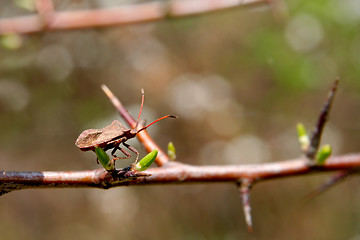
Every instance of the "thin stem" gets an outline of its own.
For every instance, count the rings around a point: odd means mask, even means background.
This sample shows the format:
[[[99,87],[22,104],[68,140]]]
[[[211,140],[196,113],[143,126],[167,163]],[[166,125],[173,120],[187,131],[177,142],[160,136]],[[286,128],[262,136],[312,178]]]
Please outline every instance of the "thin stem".
[[[356,171],[341,171],[330,177],[330,178],[317,188],[310,192],[305,198],[304,203],[306,203],[323,193],[335,185],[343,181],[352,174],[356,173],[354,172]]]
[[[134,118],[130,115],[122,104],[119,100],[110,90],[107,86],[103,84],[103,85],[100,86],[115,107],[121,116],[131,128],[135,128],[136,124],[136,122]]]
[[[313,160],[318,150],[320,143],[322,134],[329,115],[334,98],[338,86],[339,80],[340,79],[336,79],[329,93],[321,111],[314,131],[313,132],[312,137],[311,135],[310,145],[307,151],[306,150],[306,155],[309,159]]]

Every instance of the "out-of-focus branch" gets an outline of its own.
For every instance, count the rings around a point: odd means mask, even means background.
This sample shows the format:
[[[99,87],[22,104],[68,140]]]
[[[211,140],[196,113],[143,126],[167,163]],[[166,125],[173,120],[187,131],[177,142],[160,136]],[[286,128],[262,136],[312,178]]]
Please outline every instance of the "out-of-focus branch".
[[[0,34],[13,33],[17,33],[21,34],[38,32],[45,30],[65,30],[116,25],[124,25],[155,21],[167,18],[176,18],[201,14],[238,7],[243,6],[251,6],[255,5],[268,4],[269,0],[178,0],[160,1],[137,4],[107,9],[69,11],[58,12],[52,10],[48,0],[37,0],[36,5],[40,15],[34,15],[0,19]]]
[[[35,0],[35,6],[40,18],[42,19],[45,28],[48,24],[50,24],[51,23],[54,11],[54,6],[52,0]]]
[[[341,171],[336,173],[328,179],[321,185],[315,189],[313,190],[308,194],[307,195],[304,200],[304,203],[306,203],[318,196],[326,191],[330,188],[339,183],[343,181],[347,178],[354,173],[356,173],[356,171],[354,172],[350,170],[351,171]]]

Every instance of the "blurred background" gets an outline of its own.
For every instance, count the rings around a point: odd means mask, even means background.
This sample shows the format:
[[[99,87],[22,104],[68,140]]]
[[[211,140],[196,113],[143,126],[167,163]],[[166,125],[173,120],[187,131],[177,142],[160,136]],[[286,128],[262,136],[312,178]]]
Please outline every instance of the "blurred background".
[[[113,91],[134,116],[138,115],[141,99],[141,88],[145,89],[145,104],[142,118],[149,122],[166,114],[179,115],[179,120],[163,120],[149,128],[150,133],[163,149],[171,140],[177,148],[177,160],[189,164],[199,165],[226,164],[244,164],[281,161],[301,157],[301,152],[297,140],[295,126],[300,121],[312,130],[328,91],[336,77],[341,77],[340,87],[322,142],[332,144],[334,154],[359,153],[360,110],[360,2],[356,0],[288,0],[273,7],[238,8],[199,16],[134,25],[4,36],[0,38],[0,170],[37,171],[85,170],[98,168],[95,154],[81,151],[73,144],[83,130],[90,128],[101,128],[120,118],[99,86],[104,83]],[[332,174],[318,174],[264,182],[254,187],[251,196],[253,210],[254,234],[247,232],[238,191],[233,184],[197,184],[115,188],[110,190],[88,189],[61,189],[25,190],[4,195],[0,199],[0,239],[227,239],[360,239],[360,193],[358,176],[353,176],[307,204],[303,204],[304,197]],[[135,3],[130,1],[100,0],[56,1],[55,10],[97,9]],[[0,18],[6,18],[34,14],[33,2],[29,0],[3,1],[0,8]],[[129,141],[144,155],[143,147],[135,140]],[[117,162],[117,167],[128,166],[133,160]]]

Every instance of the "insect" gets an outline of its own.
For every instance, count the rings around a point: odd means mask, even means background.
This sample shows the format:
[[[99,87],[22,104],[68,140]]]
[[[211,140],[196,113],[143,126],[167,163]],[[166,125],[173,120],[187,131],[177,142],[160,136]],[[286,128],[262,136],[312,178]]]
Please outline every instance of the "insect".
[[[135,163],[137,163],[139,156],[139,152],[133,147],[125,142],[130,139],[135,137],[138,133],[146,129],[153,124],[163,119],[168,118],[178,118],[177,116],[169,115],[164,116],[156,120],[144,127],[139,128],[139,122],[144,102],[144,91],[142,88],[142,98],[141,105],[138,117],[136,123],[135,127],[130,129],[126,127],[119,121],[115,120],[109,125],[103,128],[99,129],[88,129],[82,132],[77,139],[75,144],[80,150],[85,151],[95,151],[95,147],[101,147],[104,151],[112,149],[111,155],[114,157],[111,161],[113,163],[119,159],[127,159],[131,157],[131,154],[124,149],[120,147],[120,143],[121,144],[131,151],[137,155]],[[114,154],[119,149],[126,157],[118,157]]]

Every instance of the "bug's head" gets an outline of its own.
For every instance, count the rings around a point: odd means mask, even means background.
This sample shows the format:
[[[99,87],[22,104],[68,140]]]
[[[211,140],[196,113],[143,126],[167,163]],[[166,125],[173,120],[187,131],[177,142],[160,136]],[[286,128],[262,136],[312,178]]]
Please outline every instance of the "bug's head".
[[[168,118],[178,118],[177,116],[169,115],[164,116],[156,120],[142,128],[138,129],[140,117],[141,115],[144,102],[144,89],[141,89],[142,95],[141,107],[140,108],[139,114],[137,119],[136,124],[134,128],[130,130],[129,135],[129,137],[135,137],[136,134],[146,129],[153,124],[163,119]]]
[[[138,132],[136,128],[134,128],[129,130],[125,132],[124,131],[124,136],[128,139],[134,138]]]

